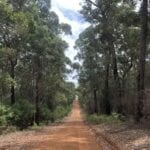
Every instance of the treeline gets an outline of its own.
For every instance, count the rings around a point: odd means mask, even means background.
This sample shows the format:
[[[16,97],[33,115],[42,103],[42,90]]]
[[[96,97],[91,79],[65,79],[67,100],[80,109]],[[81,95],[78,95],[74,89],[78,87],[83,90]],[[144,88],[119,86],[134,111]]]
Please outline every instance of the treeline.
[[[136,121],[140,121],[143,119],[150,119],[150,81],[150,45],[149,40],[150,42],[149,19],[149,15],[148,10],[149,4],[148,0],[143,0],[142,2],[129,0],[113,0],[109,1],[103,0],[85,0],[82,7],[81,13],[87,22],[88,21],[91,25],[81,33],[78,40],[76,42],[76,47],[78,51],[76,58],[82,61],[82,65],[79,70],[79,88],[80,98],[83,105],[90,114],[105,114],[109,115],[113,112],[116,112],[124,116],[130,117],[131,115]],[[140,9],[138,11],[138,7],[136,7],[140,5]]]
[[[75,88],[73,83],[65,82],[66,74],[70,72],[65,66],[71,64],[70,60],[65,55],[65,51],[69,45],[61,38],[61,34],[71,34],[71,27],[67,24],[59,23],[59,19],[56,13],[50,10],[51,5],[50,0],[0,0],[0,126],[16,125],[22,129],[34,124],[46,123],[62,117],[69,111],[69,106],[74,97]]]

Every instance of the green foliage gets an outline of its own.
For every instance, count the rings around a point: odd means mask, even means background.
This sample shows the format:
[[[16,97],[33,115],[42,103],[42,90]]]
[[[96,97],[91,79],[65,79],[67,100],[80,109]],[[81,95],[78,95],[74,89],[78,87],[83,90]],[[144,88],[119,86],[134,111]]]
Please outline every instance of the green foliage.
[[[22,129],[34,124],[35,122],[38,126],[41,122],[46,123],[53,121],[58,118],[62,118],[68,111],[68,107],[72,100],[73,94],[75,88],[74,85],[69,85],[65,80],[68,69],[66,68],[66,64],[71,65],[71,61],[65,55],[65,51],[68,47],[68,45],[62,38],[61,34],[71,34],[71,29],[70,25],[63,23],[59,24],[59,19],[56,13],[50,10],[50,0],[38,0],[35,4],[34,0],[29,1],[27,0],[16,0],[10,1],[4,0],[0,0],[0,72],[0,96],[2,100],[1,102],[5,104],[11,104],[10,109],[11,107],[12,116],[10,116],[8,120],[5,114],[1,119],[2,124],[7,124],[7,120],[11,124],[16,126]],[[62,113],[62,116],[59,116],[58,112]],[[59,106],[60,108],[56,107]]]
[[[40,118],[41,122],[48,124],[49,122],[53,122],[54,121],[53,116],[53,114],[51,110],[47,108],[49,107],[45,105],[46,106],[42,106],[40,109]]]
[[[33,105],[27,100],[20,99],[20,100],[16,102],[14,106],[13,105],[12,110],[13,114],[10,119],[12,124],[15,125],[21,129],[26,128],[29,126],[30,126],[34,123],[33,122],[35,111],[35,109]]]
[[[72,34],[71,30],[71,26],[70,26],[67,24],[63,23],[60,25],[63,32],[70,35]]]
[[[140,18],[142,15],[138,15],[143,11],[137,12],[136,5],[139,2],[133,1],[128,1],[114,0],[110,1],[102,0],[84,0],[82,7],[81,13],[85,20],[89,22],[89,26],[80,34],[75,46],[78,50],[78,53],[76,57],[79,61],[82,61],[82,65],[80,67],[76,67],[79,73],[79,85],[78,89],[80,100],[82,105],[88,113],[93,114],[110,114],[114,111],[118,113],[127,116],[130,112],[134,117],[135,113],[135,107],[132,105],[137,105],[135,101],[136,98],[137,84],[139,80],[137,80],[137,69],[140,65],[137,64],[139,60],[143,66],[143,69],[141,69],[141,74],[143,74],[138,77],[141,78],[144,74],[144,61],[146,61],[148,65],[150,62],[148,54],[146,59],[145,57],[144,50],[142,50],[145,46],[145,51],[149,43],[146,44],[148,32],[146,32],[147,12],[146,14],[147,4],[147,0],[142,3],[146,5],[140,8],[146,9],[144,14],[143,12],[143,17],[141,21],[145,19],[145,23],[143,23],[143,27],[145,24],[145,28],[141,30],[140,23]],[[139,104],[138,103],[137,109],[143,109],[144,104],[140,104],[144,102],[144,100],[139,100]],[[140,36],[140,29],[146,37]],[[149,76],[148,69],[146,71],[146,76]],[[144,86],[144,79],[140,80],[143,82],[143,88]],[[140,43],[145,40],[142,45]],[[138,57],[140,54],[140,60]],[[139,53],[140,49],[142,51]]]
[[[88,115],[85,117],[85,121],[89,123],[95,124],[106,123],[119,123],[122,121],[118,118],[121,118],[119,117],[120,115],[116,113],[112,113],[112,114],[108,116],[109,115],[98,115],[96,114]]]
[[[70,106],[62,107],[64,106],[57,106],[53,113],[53,117],[55,120],[59,120],[66,116],[69,112],[70,110]]]
[[[64,106],[67,105],[67,99],[65,95],[65,94],[58,92],[57,92],[55,96],[56,105]]]
[[[11,86],[11,84],[15,85],[16,86],[17,85],[16,81],[11,78],[9,74],[5,73],[3,74],[1,74],[0,77],[0,84],[3,85],[7,85],[7,88]]]
[[[9,123],[9,119],[13,116],[13,113],[10,107],[0,104],[0,126],[5,126],[9,125],[10,121]]]

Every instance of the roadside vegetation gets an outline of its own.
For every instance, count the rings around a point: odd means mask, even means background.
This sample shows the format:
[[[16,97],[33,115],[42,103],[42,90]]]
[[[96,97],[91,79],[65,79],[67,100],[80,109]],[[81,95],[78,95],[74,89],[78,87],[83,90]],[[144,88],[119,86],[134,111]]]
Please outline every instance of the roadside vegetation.
[[[63,36],[72,34],[70,25],[64,23],[60,23],[59,18],[55,12],[51,11],[51,4],[50,0],[0,0],[0,134],[11,131],[29,129],[37,129],[42,125],[48,125],[55,122],[58,122],[67,115],[70,110],[72,102],[76,94],[79,96],[80,103],[85,113],[85,122],[96,125],[95,130],[101,130],[106,126],[104,133],[107,133],[108,129],[112,134],[113,124],[116,132],[121,132],[118,136],[130,135],[127,141],[134,141],[135,133],[140,132],[136,142],[139,143],[145,138],[144,149],[149,146],[150,135],[145,128],[141,130],[141,127],[150,127],[150,18],[150,4],[148,0],[83,0],[82,4],[82,9],[80,13],[89,25],[79,36],[75,43],[75,47],[77,51],[76,59],[76,63],[72,63],[70,59],[64,54],[68,47],[67,42],[63,40]],[[73,70],[68,68],[76,69],[78,73],[78,88],[76,89],[74,83],[67,81],[67,76]]]
[[[2,131],[12,126],[18,129],[24,129],[34,125],[48,124],[61,119],[70,111],[70,106],[75,96],[75,84],[66,81],[67,74],[72,71],[65,66],[70,66],[71,62],[68,57],[65,56],[65,51],[68,47],[68,44],[62,39],[62,35],[71,35],[71,27],[67,24],[58,22],[60,21],[56,13],[50,10],[51,4],[49,0],[0,0],[0,130]]]
[[[149,4],[148,0],[137,1],[127,0],[129,1],[115,0],[108,1],[104,0],[85,0],[82,4],[82,10],[79,12],[90,25],[80,34],[75,46],[78,52],[76,59],[82,61],[82,65],[77,63],[73,66],[79,71],[79,85],[78,90],[80,102],[87,115],[86,119],[89,122],[99,123],[104,122],[113,122],[118,120],[131,120],[137,123],[144,124],[148,124],[150,121],[150,71],[150,37],[149,10]]]
[[[118,114],[116,113],[112,113],[112,114],[108,116],[109,115],[96,115],[98,114],[87,115],[85,116],[85,120],[87,123],[94,124],[109,123],[107,124],[117,123],[121,123],[121,119],[120,119]]]

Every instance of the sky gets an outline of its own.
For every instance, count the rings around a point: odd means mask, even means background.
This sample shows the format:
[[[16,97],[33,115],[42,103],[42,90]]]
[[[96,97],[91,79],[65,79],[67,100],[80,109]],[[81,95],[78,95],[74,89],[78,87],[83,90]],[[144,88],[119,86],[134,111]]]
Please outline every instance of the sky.
[[[65,23],[69,24],[72,28],[72,33],[74,33],[70,36],[63,36],[63,40],[64,40],[69,44],[69,48],[66,51],[66,56],[68,56],[71,60],[73,62],[75,61],[74,58],[76,56],[77,52],[78,51],[74,49],[75,42],[79,35],[88,25],[88,23],[84,21],[84,20],[79,12],[80,9],[81,11],[81,7],[80,3],[84,1],[82,0],[52,0],[51,3],[51,10],[55,12],[59,17],[60,23]],[[74,82],[76,85],[77,83],[77,79],[72,78],[77,74],[74,72],[68,76],[68,80]]]

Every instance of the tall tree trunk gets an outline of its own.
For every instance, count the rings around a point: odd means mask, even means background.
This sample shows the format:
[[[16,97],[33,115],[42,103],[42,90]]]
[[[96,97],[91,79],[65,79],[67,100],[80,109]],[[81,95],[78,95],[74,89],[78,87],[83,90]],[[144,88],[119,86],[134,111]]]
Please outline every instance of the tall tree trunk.
[[[104,110],[105,108],[104,113],[110,115],[111,113],[111,109],[109,95],[109,71],[110,67],[109,63],[109,59],[107,56],[106,62],[107,60],[106,67],[105,76],[104,91]]]
[[[119,78],[118,72],[117,59],[115,50],[113,41],[111,40],[113,39],[112,35],[108,36],[112,38],[109,39],[111,47],[111,48],[110,50],[112,55],[112,59],[113,73],[115,90],[116,90],[114,95],[117,96],[113,98],[117,101],[116,107],[115,105],[116,109],[116,110],[118,113],[122,113],[123,109],[122,102],[122,97],[121,88],[121,84]]]
[[[96,113],[98,113],[98,108],[97,95],[97,91],[96,87],[93,91],[94,99],[94,113],[98,114]]]
[[[119,77],[118,72],[117,61],[115,49],[113,45],[113,42],[110,42],[110,43],[112,46],[111,50],[112,54],[112,58],[113,68],[113,74],[115,82],[117,80],[118,80]]]
[[[15,104],[15,90],[14,83],[11,83],[11,105]],[[13,61],[11,59],[10,63],[11,61],[11,73],[10,74],[12,79],[14,80],[15,76],[15,65]]]
[[[143,0],[141,8],[141,40],[140,44],[139,59],[138,69],[137,84],[137,98],[136,115],[136,121],[140,121],[140,120],[143,116],[144,97],[145,83],[144,84],[145,80],[145,58],[147,46],[147,42],[148,28],[148,0]]]
[[[35,57],[36,61],[35,61],[37,66],[36,71],[36,81],[35,85],[36,83],[35,88],[35,106],[36,110],[35,117],[35,121],[37,124],[38,126],[40,122],[40,105],[41,93],[40,89],[41,91],[40,86],[42,75],[42,69],[41,60],[39,55],[38,54],[36,58]]]
[[[40,108],[39,103],[40,98],[39,95],[39,77],[37,77],[36,82],[35,91],[36,89],[35,103],[35,107],[36,111],[35,116],[35,121],[37,125],[39,125],[40,119],[40,110],[39,106]]]

